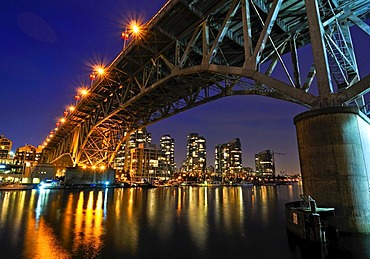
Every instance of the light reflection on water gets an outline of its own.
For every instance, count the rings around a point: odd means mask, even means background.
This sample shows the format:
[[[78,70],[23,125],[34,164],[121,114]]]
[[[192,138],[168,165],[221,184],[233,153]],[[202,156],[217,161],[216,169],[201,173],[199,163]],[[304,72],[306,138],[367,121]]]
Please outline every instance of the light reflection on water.
[[[311,258],[314,250],[316,258],[328,258],[328,252],[323,253],[320,249],[313,250],[309,246],[292,243],[288,238],[285,228],[284,203],[298,199],[302,189],[300,184],[285,186],[267,186],[246,188],[236,187],[191,187],[142,189],[54,190],[10,191],[0,192],[0,242],[1,258],[167,258],[222,258],[239,256],[241,250],[251,258],[283,257],[288,258]],[[329,258],[341,258],[333,256]]]

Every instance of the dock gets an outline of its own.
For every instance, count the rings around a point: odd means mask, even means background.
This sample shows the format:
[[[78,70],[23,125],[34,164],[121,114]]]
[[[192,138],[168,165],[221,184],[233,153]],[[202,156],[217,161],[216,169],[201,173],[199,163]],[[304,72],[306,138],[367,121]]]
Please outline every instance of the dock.
[[[302,201],[296,201],[285,204],[285,210],[287,230],[298,237],[304,240],[315,242],[326,243],[326,234],[328,227],[327,220],[331,217],[335,215],[335,208],[321,208],[317,207],[315,200],[311,196],[307,195],[308,196],[301,195]]]

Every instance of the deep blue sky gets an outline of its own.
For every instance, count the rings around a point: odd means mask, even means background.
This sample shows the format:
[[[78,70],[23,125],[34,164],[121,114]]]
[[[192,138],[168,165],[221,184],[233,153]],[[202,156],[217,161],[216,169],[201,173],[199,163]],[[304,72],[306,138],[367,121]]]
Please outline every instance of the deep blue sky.
[[[77,88],[82,84],[88,84],[91,70],[88,64],[104,61],[110,63],[119,53],[123,46],[121,33],[127,20],[138,17],[145,21],[152,17],[166,0],[107,0],[103,1],[93,0],[75,0],[71,1],[59,0],[0,0],[0,45],[1,49],[0,62],[1,91],[0,98],[0,132],[13,141],[13,150],[27,143],[37,146],[43,142],[50,130],[54,128],[57,118],[61,116],[66,106],[72,102]],[[277,170],[292,173],[299,173],[298,150],[293,117],[307,109],[298,105],[260,96],[236,96],[225,98],[188,111],[150,126],[147,130],[152,133],[152,142],[158,144],[162,134],[170,134],[175,140],[175,153],[178,166],[185,157],[187,133],[196,132],[207,139],[208,165],[214,164],[214,146],[220,143],[225,143],[234,138],[240,138],[242,143],[243,165],[254,167],[254,154],[267,149],[287,155],[276,155]],[[354,40],[357,51],[358,63],[362,77],[370,73],[369,51],[370,39],[360,30],[354,29]],[[307,59],[307,68],[311,65],[309,52],[302,53],[303,59]]]

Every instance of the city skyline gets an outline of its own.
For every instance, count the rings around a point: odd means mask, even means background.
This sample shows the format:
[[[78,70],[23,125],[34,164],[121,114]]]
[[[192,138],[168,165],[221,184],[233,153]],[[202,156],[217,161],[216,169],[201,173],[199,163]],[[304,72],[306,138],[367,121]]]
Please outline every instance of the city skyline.
[[[14,156],[16,156],[12,159],[16,159],[18,149],[19,150],[21,150],[27,148],[35,148],[34,152],[36,152],[37,146],[27,143],[25,145],[14,147],[13,144],[11,150],[14,154],[9,154],[11,159],[13,155]],[[182,167],[183,163],[186,163],[187,159],[186,155],[183,159],[182,157],[177,159],[175,154],[175,161],[181,161],[180,163],[176,163],[176,168],[179,169]],[[215,153],[217,148],[221,145],[225,145],[229,144],[239,138],[235,138],[230,140],[226,142],[218,143],[214,148]],[[212,167],[216,168],[216,154],[212,153],[213,157],[214,156],[211,160],[213,164],[207,164],[206,167],[212,166]],[[153,144],[158,148],[162,147],[161,146],[160,142],[153,142],[152,138],[150,137],[148,143]],[[161,136],[160,137],[161,140],[163,137],[168,137],[172,139],[176,142],[176,140],[172,138],[170,134],[165,134]],[[255,170],[255,164],[251,165],[247,165],[247,166],[242,164],[243,168],[249,167]],[[199,134],[195,132],[193,132],[189,134],[188,133],[187,137],[194,134],[202,138],[203,138],[203,136],[199,136]],[[13,141],[2,134],[1,136],[3,139],[11,141],[11,143],[13,143]],[[254,154],[254,156],[261,152],[268,150],[274,152],[274,150],[266,149],[264,149]],[[276,171],[276,173],[287,173],[283,170],[279,170],[281,171]],[[276,152],[277,155],[287,155],[282,153]],[[207,140],[208,139],[204,138],[206,144]],[[147,133],[151,135],[151,132],[147,132]],[[241,153],[243,156],[243,153],[241,149]],[[2,150],[5,151],[6,149]]]
[[[0,43],[3,54],[0,60],[0,73],[2,77],[0,102],[2,108],[0,112],[1,122],[0,133],[13,141],[15,148],[26,144],[39,145],[53,128],[58,117],[62,116],[65,107],[71,103],[79,85],[89,83],[90,65],[105,61],[106,66],[119,54],[123,46],[121,34],[128,20],[134,18],[140,18],[144,23],[157,12],[166,1],[152,1],[144,0],[119,2],[110,0],[100,4],[96,1],[76,0],[73,4],[60,1],[51,2],[42,0],[35,4],[25,0],[16,2],[4,1],[0,4],[1,33],[6,36]],[[254,154],[267,149],[286,154],[276,158],[277,172],[282,170],[292,174],[299,172],[299,158],[293,117],[308,109],[299,105],[261,96],[230,96],[201,106],[174,116],[147,127],[148,131],[152,133],[152,143],[159,143],[160,135],[169,134],[175,139],[175,149],[176,163],[178,167],[185,158],[187,133],[197,132],[207,139],[207,165],[214,164],[214,148],[217,144],[227,142],[235,137],[240,138],[242,144],[243,166],[254,167]],[[369,75],[370,65],[366,55],[359,55],[370,43],[360,39],[365,33],[354,27],[353,37],[361,76]],[[312,64],[307,45],[301,52],[309,65]]]

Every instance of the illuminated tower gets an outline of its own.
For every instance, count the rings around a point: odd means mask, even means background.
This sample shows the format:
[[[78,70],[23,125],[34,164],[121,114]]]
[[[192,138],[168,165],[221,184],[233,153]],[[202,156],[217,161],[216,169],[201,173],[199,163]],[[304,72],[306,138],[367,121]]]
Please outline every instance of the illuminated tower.
[[[200,137],[198,133],[190,133],[187,137],[187,170],[190,172],[200,173],[204,173],[206,170],[206,141],[204,137]]]
[[[160,140],[161,154],[161,164],[160,166],[165,174],[166,175],[172,175],[175,170],[176,166],[174,158],[174,139],[170,137],[171,136],[167,134],[162,136]]]
[[[272,151],[270,150],[266,150],[254,155],[255,156],[255,161],[256,173],[263,176],[273,176],[275,175],[275,171],[274,156]]]
[[[147,128],[143,128],[136,131],[130,135],[130,148],[138,147],[141,143],[151,143],[151,133],[148,133],[146,129]]]
[[[126,167],[128,169],[130,165],[130,149],[138,147],[141,143],[151,143],[151,134],[147,132],[146,128],[145,128],[138,130],[130,134],[130,136],[127,142],[123,142],[120,149],[117,153],[115,159],[115,169],[122,171],[125,167],[125,160],[127,160]],[[126,153],[126,144],[128,148]]]
[[[130,149],[131,156],[130,171],[130,175],[137,178],[145,178],[149,180],[157,178],[160,175],[158,159],[160,155],[161,151],[155,144],[152,144],[143,142],[138,144],[138,146]]]
[[[224,173],[226,172],[237,173],[241,172],[242,166],[242,155],[240,139],[238,138],[234,138],[234,139],[224,144],[220,144],[215,147],[215,167],[216,173]]]

